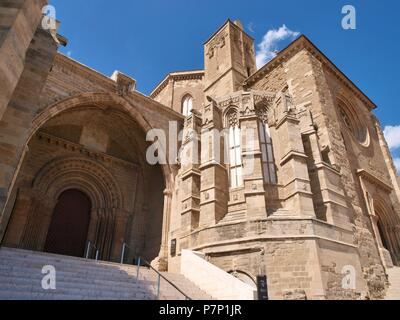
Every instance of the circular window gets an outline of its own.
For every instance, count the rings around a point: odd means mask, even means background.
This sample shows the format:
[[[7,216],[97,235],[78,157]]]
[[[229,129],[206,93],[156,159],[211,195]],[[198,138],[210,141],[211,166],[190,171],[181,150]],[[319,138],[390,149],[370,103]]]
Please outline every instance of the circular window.
[[[362,145],[366,147],[369,146],[369,135],[368,130],[362,122],[355,111],[353,107],[347,104],[340,100],[338,100],[338,107],[341,118],[344,125],[351,133],[354,138]]]

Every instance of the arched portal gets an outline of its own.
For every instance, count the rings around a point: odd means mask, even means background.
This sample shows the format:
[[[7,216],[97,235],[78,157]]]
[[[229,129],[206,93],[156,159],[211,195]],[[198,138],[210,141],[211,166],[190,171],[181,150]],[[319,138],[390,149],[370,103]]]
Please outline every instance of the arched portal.
[[[90,200],[82,191],[75,189],[70,189],[63,192],[60,196],[55,207],[47,235],[44,250],[46,252],[71,256],[82,257],[85,250],[90,220],[91,204]]]
[[[395,227],[397,224],[396,216],[395,216],[390,207],[387,206],[384,200],[379,197],[376,197],[373,202],[374,206],[375,219],[374,219],[376,227],[376,234],[379,247],[386,264],[390,266],[392,263],[398,266],[399,262],[400,252],[400,247],[398,239],[398,235],[396,233]]]
[[[25,155],[20,164],[13,187],[16,198],[12,208],[3,245],[39,251],[47,251],[47,235],[52,232],[52,215],[56,212],[57,200],[67,190],[75,189],[84,192],[91,202],[90,221],[86,239],[100,250],[100,258],[104,260],[120,261],[121,248],[124,243],[128,244],[125,261],[132,261],[135,256],[141,256],[150,261],[156,258],[165,246],[170,202],[168,189],[171,184],[171,172],[168,165],[151,166],[146,159],[146,152],[148,145],[146,134],[151,127],[143,115],[125,100],[112,94],[84,94],[59,103],[46,109],[35,119]]]

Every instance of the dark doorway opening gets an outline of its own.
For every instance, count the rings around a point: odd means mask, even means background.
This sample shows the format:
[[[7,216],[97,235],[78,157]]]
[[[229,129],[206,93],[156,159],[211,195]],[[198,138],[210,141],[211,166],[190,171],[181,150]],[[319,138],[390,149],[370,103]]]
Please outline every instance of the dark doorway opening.
[[[90,221],[91,203],[90,199],[82,192],[78,190],[72,189],[62,193],[59,198],[53,214],[44,249],[45,252],[70,256],[83,257],[85,249],[89,225]]]
[[[389,243],[388,243],[384,230],[384,228],[380,220],[378,220],[378,228],[380,235],[383,247],[388,250],[390,251]]]

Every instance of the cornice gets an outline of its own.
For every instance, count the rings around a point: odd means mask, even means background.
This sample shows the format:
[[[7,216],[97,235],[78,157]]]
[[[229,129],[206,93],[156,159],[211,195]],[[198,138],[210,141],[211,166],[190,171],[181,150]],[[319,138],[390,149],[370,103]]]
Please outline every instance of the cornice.
[[[387,183],[381,180],[375,176],[371,173],[363,169],[358,169],[357,172],[358,176],[373,184],[379,188],[389,193],[392,192],[393,188]]]
[[[105,75],[79,62],[65,55],[58,53],[55,59],[55,64],[61,66],[68,67],[68,69],[74,73],[82,76],[86,78],[92,79],[97,82],[103,84],[107,89],[108,87],[111,91],[117,87],[117,83],[113,80]]]
[[[206,73],[202,70],[195,70],[191,71],[185,71],[169,73],[155,88],[150,94],[150,96],[152,99],[156,98],[161,91],[167,86],[170,80],[176,81],[189,80],[202,80],[205,74]]]

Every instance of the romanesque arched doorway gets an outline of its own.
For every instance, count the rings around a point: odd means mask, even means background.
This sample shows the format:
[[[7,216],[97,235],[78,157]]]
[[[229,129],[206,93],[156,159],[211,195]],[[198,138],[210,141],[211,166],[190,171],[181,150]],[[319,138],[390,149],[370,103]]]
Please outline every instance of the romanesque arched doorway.
[[[17,195],[12,207],[3,245],[38,251],[46,251],[48,247],[47,235],[52,229],[52,218],[59,197],[65,190],[76,189],[83,191],[91,201],[90,221],[86,238],[99,252],[99,258],[103,260],[120,261],[122,247],[125,242],[128,246],[125,262],[132,261],[135,256],[140,256],[150,261],[156,258],[167,242],[163,236],[167,234],[168,223],[165,219],[169,210],[171,194],[168,190],[170,175],[164,166],[157,165],[153,166],[146,161],[146,151],[149,145],[146,139],[146,133],[150,128],[147,121],[134,109],[127,104],[125,100],[104,94],[89,97],[75,98],[59,104],[39,115],[33,126],[34,128],[18,173],[15,178],[14,190]],[[166,198],[167,208],[163,207]]]
[[[60,196],[55,207],[47,235],[44,250],[46,252],[71,256],[82,257],[84,253],[86,245],[86,241],[88,234],[88,230],[90,221],[91,203],[90,199],[82,191],[75,189],[71,189],[63,192]]]

